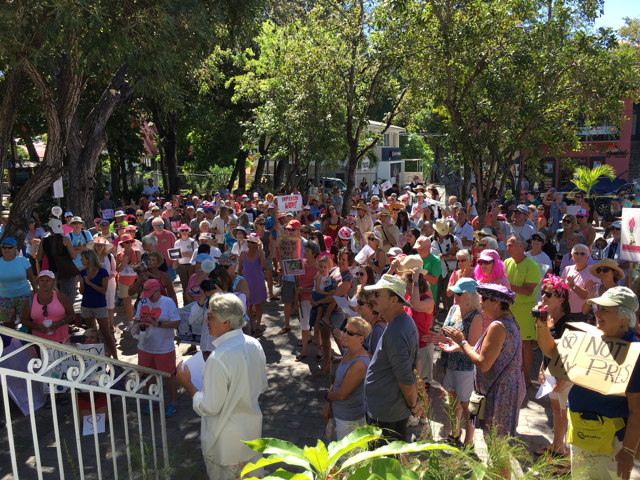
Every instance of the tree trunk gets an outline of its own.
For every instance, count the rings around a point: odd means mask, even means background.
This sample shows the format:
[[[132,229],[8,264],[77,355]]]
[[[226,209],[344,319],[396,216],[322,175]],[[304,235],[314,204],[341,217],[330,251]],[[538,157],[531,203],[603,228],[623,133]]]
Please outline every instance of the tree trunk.
[[[240,178],[240,169],[244,169],[246,164],[247,153],[243,151],[239,151],[235,166],[230,178],[229,183],[227,187],[230,191],[234,191],[233,186],[236,180],[236,178]],[[239,182],[239,189],[244,186]]]
[[[119,150],[119,159],[121,172],[122,186],[121,194],[121,198],[125,198],[126,193],[128,192],[127,179],[127,171],[126,167],[127,163],[122,151],[121,147]]]
[[[31,136],[27,134],[25,134],[21,136],[21,137],[25,143],[29,156],[29,160],[33,162],[39,163],[40,159],[37,152],[34,144],[33,143]]]
[[[12,69],[6,73],[5,79],[6,87],[2,104],[0,106],[0,207],[3,203],[3,193],[4,175],[6,156],[12,137],[12,132],[19,110],[21,104],[27,77],[23,67]]]
[[[346,185],[347,187],[343,198],[342,217],[346,217],[349,213],[351,208],[351,199],[355,184],[355,174],[358,161],[358,142],[351,139],[349,139],[349,159]]]
[[[261,182],[267,158],[266,157],[270,143],[271,142],[267,143],[266,136],[262,135],[260,139],[259,144],[258,150],[260,155],[256,169],[254,175],[254,179],[251,188],[253,190],[261,185]]]
[[[244,192],[246,189],[246,159],[248,158],[248,154],[243,154],[238,157],[237,163],[239,164],[238,173],[238,177],[239,189]]]
[[[119,167],[119,160],[113,150],[117,150],[117,145],[116,148],[109,150],[110,168],[110,177],[111,187],[113,192],[112,199],[117,202],[115,199],[116,193],[119,189],[120,182]],[[98,198],[100,198],[100,192],[97,193],[99,194]]]
[[[164,161],[166,169],[167,181],[164,185],[165,192],[169,195],[180,194],[180,180],[178,176],[177,157],[177,144],[176,133],[177,113],[169,111],[166,115],[166,128],[162,121],[161,113],[158,104],[153,104],[152,113],[155,124],[164,152]]]
[[[319,161],[315,161],[314,170],[314,184],[315,186],[319,186],[320,174],[321,163]]]
[[[279,161],[275,168],[273,182],[274,180],[274,189],[278,189],[282,186],[286,164],[288,163],[288,158]]]
[[[163,188],[166,192],[167,187],[169,183],[166,166],[165,155],[165,151],[163,143],[159,140],[158,145],[158,150],[160,158],[160,170],[163,184]]]
[[[110,83],[106,88],[84,121],[81,128],[75,115],[74,117],[66,144],[69,161],[69,187],[67,197],[67,205],[75,215],[81,216],[89,225],[94,216],[94,201],[97,184],[94,177],[95,171],[100,155],[108,141],[106,126],[114,111],[121,106],[124,102],[133,92],[133,88],[126,82],[127,64],[123,64],[113,76]]]
[[[460,190],[460,198],[457,200],[462,204],[466,212],[466,203],[467,199],[471,197],[471,184],[472,170],[471,166],[469,162],[465,160],[463,167],[463,184]]]

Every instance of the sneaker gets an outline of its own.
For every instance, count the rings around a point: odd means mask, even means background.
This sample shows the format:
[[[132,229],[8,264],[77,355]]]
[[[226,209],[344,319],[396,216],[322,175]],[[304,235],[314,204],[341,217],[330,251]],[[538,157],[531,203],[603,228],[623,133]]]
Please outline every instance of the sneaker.
[[[158,410],[159,406],[159,402],[157,401],[153,401],[153,409],[154,411]],[[148,403],[147,406],[144,412],[145,415],[149,415],[150,413],[150,407]]]
[[[415,417],[412,414],[407,421],[407,426],[414,427],[412,426],[417,426],[419,423],[419,418]]]
[[[176,402],[171,402],[168,407],[165,413],[165,418],[169,418],[175,415],[179,410],[179,406]]]
[[[122,331],[125,333],[129,333],[131,331],[133,324],[134,323],[129,323],[127,327],[126,326],[124,330]]]

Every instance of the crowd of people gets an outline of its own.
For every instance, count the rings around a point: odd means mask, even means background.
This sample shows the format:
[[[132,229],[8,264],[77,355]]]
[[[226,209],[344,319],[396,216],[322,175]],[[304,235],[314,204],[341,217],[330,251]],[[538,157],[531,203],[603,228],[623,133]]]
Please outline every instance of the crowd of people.
[[[485,226],[481,228],[475,189],[464,204],[416,178],[401,194],[396,184],[386,191],[363,180],[349,200],[336,185],[328,192],[312,185],[301,193],[297,188],[270,193],[221,190],[162,199],[151,178],[140,201],[114,203],[106,190],[91,228],[71,212],[43,223],[33,218],[23,246],[10,237],[3,237],[0,276],[0,313],[4,326],[21,326],[35,334],[63,343],[73,328],[73,305],[79,292],[82,296],[80,314],[87,327],[98,331],[110,355],[117,359],[114,318],[116,306],[122,304],[126,318],[123,331],[138,338],[138,364],[171,374],[166,383],[171,400],[165,414],[168,418],[178,413],[177,386],[179,381],[193,398],[193,408],[203,419],[203,452],[216,460],[206,465],[220,479],[231,471],[225,467],[250,460],[256,453],[232,442],[217,442],[222,432],[237,440],[261,436],[261,416],[257,398],[267,385],[264,354],[259,340],[265,333],[262,323],[264,302],[282,303],[284,321],[277,334],[288,335],[298,352],[295,361],[320,363],[319,376],[336,369],[322,414],[334,422],[338,440],[365,423],[380,426],[390,439],[405,439],[406,427],[425,421],[427,392],[434,381],[434,350],[440,347],[445,389],[456,403],[456,419],[444,441],[473,449],[475,428],[494,429],[498,435],[515,435],[521,406],[529,386],[535,348],[540,348],[547,359],[534,379],[547,382],[545,369],[568,322],[589,322],[610,336],[636,342],[638,300],[631,283],[629,262],[620,261],[621,210],[624,200],[616,198],[608,215],[599,220],[590,202],[576,196],[581,208],[572,216],[561,196],[553,188],[539,198],[527,191],[512,205],[491,204],[484,213]],[[594,478],[606,478],[600,470],[615,457],[622,477],[627,479],[640,439],[640,371],[635,370],[625,397],[611,398],[558,379],[550,396],[554,414],[554,441],[536,453],[572,457],[572,469],[590,467]],[[192,385],[188,369],[176,368],[175,329],[180,325],[179,307],[191,305],[191,324],[204,324],[199,347],[206,360],[201,392]],[[593,451],[574,438],[570,451],[564,445],[565,432],[574,418],[621,417],[630,428],[617,430],[610,449]],[[278,195],[300,195],[300,208],[290,211],[279,208]],[[485,418],[471,414],[472,396],[485,396]],[[444,328],[435,332],[434,317],[445,314]],[[292,334],[292,316],[300,322],[300,338]],[[596,227],[605,227],[605,235],[596,239]],[[544,319],[531,313],[541,309],[549,313]],[[352,206],[344,217],[344,202]],[[334,343],[340,355],[332,356]],[[234,414],[244,419],[234,424]]]

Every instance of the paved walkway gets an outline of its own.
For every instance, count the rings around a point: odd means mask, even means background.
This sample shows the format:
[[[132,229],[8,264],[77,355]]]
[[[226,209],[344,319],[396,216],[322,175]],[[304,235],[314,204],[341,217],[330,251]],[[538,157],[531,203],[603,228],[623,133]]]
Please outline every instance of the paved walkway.
[[[312,347],[305,362],[295,362],[295,355],[300,352],[296,345],[300,335],[299,324],[295,316],[292,320],[293,330],[284,335],[277,335],[283,324],[282,305],[276,302],[265,302],[263,322],[265,334],[260,340],[266,353],[269,387],[259,400],[264,415],[263,436],[274,437],[292,442],[299,446],[315,445],[318,439],[324,439],[325,423],[322,418],[323,396],[330,384],[330,376],[317,377],[319,365],[315,361]],[[172,477],[182,480],[207,478],[200,448],[200,419],[193,413],[189,396],[179,387],[178,399],[181,408],[178,414],[166,421],[171,464],[173,468]],[[535,400],[535,388],[531,386],[521,411],[518,433],[531,452],[541,446],[548,444],[552,438],[552,413],[547,399]],[[24,416],[14,407],[12,411],[14,439],[18,453],[19,478],[38,479],[35,460],[30,418]],[[41,408],[34,416],[42,460],[42,474],[45,479],[61,478],[55,445],[51,411]],[[73,429],[72,409],[70,405],[58,407],[58,419],[63,446],[64,478],[80,479]],[[121,406],[114,407],[113,423],[115,428],[116,450],[120,476],[126,476],[127,467]],[[137,363],[136,342],[130,335],[122,333],[124,317],[119,315],[117,319],[117,341],[121,360]],[[443,428],[448,422],[442,408],[439,385],[435,384],[429,395],[434,409],[434,438],[445,436]],[[97,479],[96,456],[93,437],[82,437],[85,478]],[[100,434],[101,445],[100,456],[103,478],[114,478],[112,461],[111,440],[109,434]],[[0,480],[13,478],[6,429],[0,432]],[[135,433],[136,420],[132,402],[128,411],[130,434]],[[482,458],[484,443],[480,432],[476,432],[476,447]],[[183,359],[188,345],[177,346],[178,360]],[[537,372],[541,359],[538,351],[533,368]],[[640,469],[637,465],[631,478],[640,479]],[[420,429],[412,429],[410,433],[417,436]],[[145,416],[142,423],[149,422]],[[141,470],[134,465],[134,470]]]

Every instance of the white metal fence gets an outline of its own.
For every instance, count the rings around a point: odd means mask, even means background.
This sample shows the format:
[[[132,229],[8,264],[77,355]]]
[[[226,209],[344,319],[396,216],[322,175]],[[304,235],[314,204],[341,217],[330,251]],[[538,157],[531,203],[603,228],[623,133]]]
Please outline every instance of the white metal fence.
[[[169,463],[162,381],[168,374],[77,349],[73,346],[60,344],[1,326],[0,333],[6,337],[0,343],[0,382],[6,422],[6,432],[0,431],[0,478],[9,478],[12,470],[14,480],[21,478],[35,478],[33,470],[37,472],[37,479],[52,478],[65,479],[65,471],[69,478],[95,478],[144,477],[154,471],[156,478],[168,478]],[[77,392],[88,392],[91,408],[91,417],[86,420],[95,426],[99,424],[96,408],[96,395],[106,395],[107,421],[104,433],[99,434],[97,428],[93,428],[93,435],[83,435],[83,418],[79,417]],[[72,415],[65,414],[55,400],[55,392],[70,389]],[[11,406],[10,396],[28,418],[28,422]],[[75,364],[59,374],[48,376],[62,366],[71,363]],[[42,407],[48,395],[51,400],[51,411]],[[55,358],[50,358],[48,347],[57,350]],[[43,440],[53,432],[54,441],[47,443]],[[150,415],[143,415],[143,409],[150,405]],[[159,402],[159,408],[154,413],[153,402]],[[151,379],[155,379],[155,384],[150,384]]]

